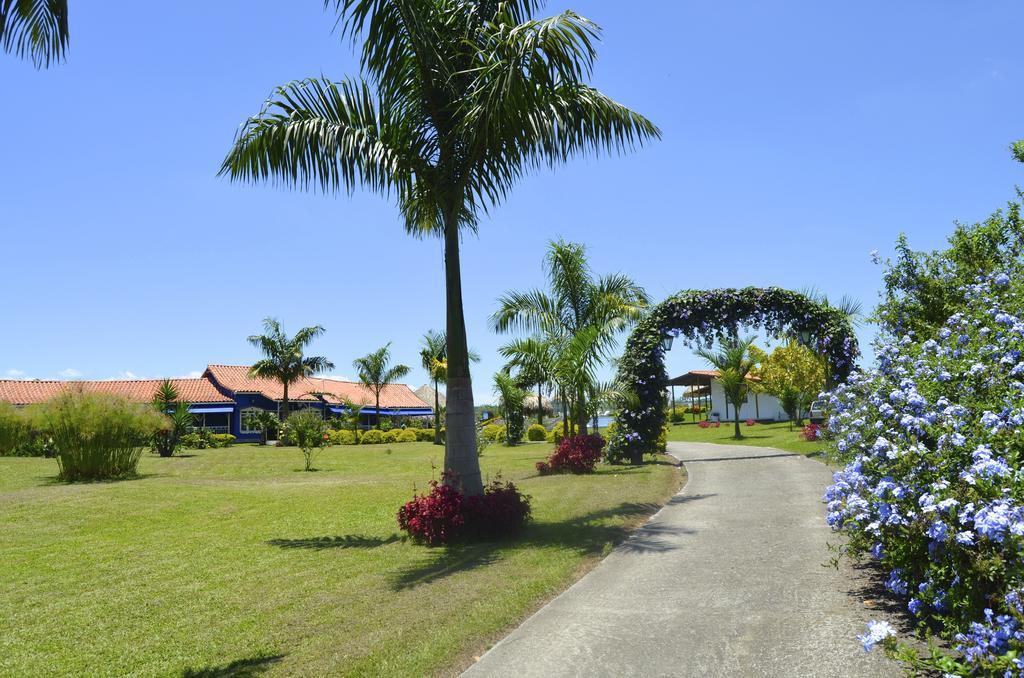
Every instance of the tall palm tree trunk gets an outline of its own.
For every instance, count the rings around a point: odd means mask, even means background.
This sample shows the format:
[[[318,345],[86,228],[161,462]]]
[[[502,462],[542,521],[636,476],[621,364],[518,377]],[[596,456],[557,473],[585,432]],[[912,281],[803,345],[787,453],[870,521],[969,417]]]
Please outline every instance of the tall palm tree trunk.
[[[376,420],[376,424],[375,428],[378,430],[381,430],[381,426],[380,399],[380,391],[375,389],[375,398]]]
[[[740,407],[738,402],[733,402],[734,416],[734,437],[739,440],[742,436],[739,422]]]
[[[458,224],[453,213],[449,212],[445,217],[444,246],[445,250],[446,307],[447,354],[448,370],[446,416],[445,470],[456,473],[465,493],[469,495],[481,495],[483,490],[476,445],[475,416],[462,295]]]
[[[588,432],[588,419],[586,411],[586,400],[583,388],[577,388],[577,400],[576,411],[577,429],[581,435],[586,435]]]
[[[434,417],[434,445],[442,445],[441,434],[440,410],[438,389],[439,383],[436,378],[434,381],[435,400]]]
[[[544,426],[543,415],[542,392],[543,382],[538,382],[537,386],[538,392],[538,399],[537,403],[538,411],[538,424]]]
[[[281,417],[282,421],[287,421],[289,413],[289,393],[288,384],[286,380],[283,384],[283,412]]]

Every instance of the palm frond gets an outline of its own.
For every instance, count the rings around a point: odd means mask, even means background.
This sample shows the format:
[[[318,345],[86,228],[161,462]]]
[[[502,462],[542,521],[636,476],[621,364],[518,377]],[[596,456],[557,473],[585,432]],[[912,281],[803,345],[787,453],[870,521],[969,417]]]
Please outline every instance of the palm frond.
[[[64,60],[69,42],[68,0],[0,0],[0,45],[5,53],[12,53],[21,58],[28,58],[38,68],[47,68],[51,62]]]

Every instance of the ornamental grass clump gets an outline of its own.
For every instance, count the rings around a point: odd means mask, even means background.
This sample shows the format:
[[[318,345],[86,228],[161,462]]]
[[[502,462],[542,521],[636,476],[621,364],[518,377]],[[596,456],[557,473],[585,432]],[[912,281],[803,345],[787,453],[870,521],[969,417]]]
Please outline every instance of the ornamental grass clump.
[[[6,402],[0,402],[0,456],[13,456],[21,454],[24,447],[29,441],[31,433],[28,418],[25,412]]]
[[[876,370],[856,374],[829,396],[830,432],[836,452],[849,462],[826,492],[829,525],[848,535],[851,554],[874,557],[886,572],[886,588],[901,599],[915,620],[938,633],[952,649],[952,655],[935,650],[923,657],[900,642],[890,628],[876,625],[860,637],[866,650],[879,644],[920,671],[964,675],[1020,675],[1024,668],[1024,536],[1024,445],[1024,284],[1004,273],[993,273],[961,289],[964,302],[931,337],[907,334],[878,342]]]
[[[148,446],[155,435],[171,426],[167,417],[155,411],[147,404],[137,403],[113,395],[69,391],[38,407],[33,414],[35,425],[42,434],[49,437],[55,450],[60,479],[66,481],[117,479],[136,475],[138,463],[144,447]]]

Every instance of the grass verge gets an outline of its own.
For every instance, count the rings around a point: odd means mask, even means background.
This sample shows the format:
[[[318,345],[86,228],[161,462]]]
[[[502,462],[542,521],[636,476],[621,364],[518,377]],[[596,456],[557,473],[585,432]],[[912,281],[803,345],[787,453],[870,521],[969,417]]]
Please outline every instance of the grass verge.
[[[817,457],[823,454],[824,447],[820,441],[808,442],[800,434],[800,429],[794,426],[792,430],[787,422],[771,423],[761,423],[748,427],[741,420],[740,427],[743,438],[737,441],[733,436],[734,428],[732,421],[722,422],[719,428],[702,428],[692,423],[677,424],[670,427],[668,441],[702,442],[735,445],[743,445],[771,447],[808,456]]]

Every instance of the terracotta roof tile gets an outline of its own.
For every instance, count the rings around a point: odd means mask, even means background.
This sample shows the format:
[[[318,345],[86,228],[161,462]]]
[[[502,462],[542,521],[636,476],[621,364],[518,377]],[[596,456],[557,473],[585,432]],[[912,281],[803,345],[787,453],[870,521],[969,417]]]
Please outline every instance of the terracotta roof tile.
[[[373,393],[360,383],[317,377],[305,377],[289,384],[289,400],[295,402],[315,402],[321,398],[330,403],[338,404],[347,400],[362,405],[372,405],[374,401]],[[249,377],[250,366],[209,365],[203,376],[208,375],[224,388],[235,393],[258,393],[271,400],[283,401],[283,385],[276,380]],[[422,400],[405,384],[393,384],[385,387],[381,394],[381,408],[423,408],[432,406]]]
[[[22,381],[16,380],[0,380],[0,400],[20,405],[44,402],[69,389],[80,388],[86,391],[116,394],[135,401],[147,402],[151,399],[163,380],[63,381],[49,380],[45,381],[35,380]],[[222,394],[208,379],[202,378],[171,379],[182,401],[192,403],[231,403],[232,399]]]

